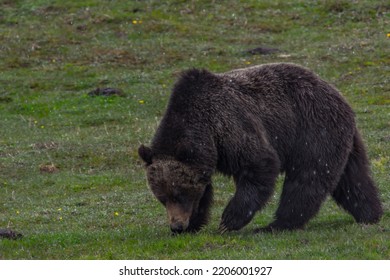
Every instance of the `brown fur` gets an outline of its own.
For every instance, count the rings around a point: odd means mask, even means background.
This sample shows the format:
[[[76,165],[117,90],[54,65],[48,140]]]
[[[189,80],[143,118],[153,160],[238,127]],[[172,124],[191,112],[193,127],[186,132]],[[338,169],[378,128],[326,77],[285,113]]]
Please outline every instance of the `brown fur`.
[[[205,70],[190,70],[184,73],[175,86],[166,111],[149,148],[142,145],[139,149],[139,154],[146,164],[148,181],[155,196],[167,207],[172,232],[197,231],[207,222],[212,198],[211,175],[217,171],[234,178],[236,186],[236,192],[223,213],[220,227],[221,231],[237,230],[249,223],[257,211],[262,209],[272,194],[276,178],[281,171],[286,174],[280,202],[274,221],[265,230],[301,229],[318,211],[322,203],[329,194],[359,222],[370,223],[377,222],[383,213],[377,190],[371,178],[364,146],[356,127],[353,111],[338,91],[310,71],[294,64],[267,64],[216,75]]]

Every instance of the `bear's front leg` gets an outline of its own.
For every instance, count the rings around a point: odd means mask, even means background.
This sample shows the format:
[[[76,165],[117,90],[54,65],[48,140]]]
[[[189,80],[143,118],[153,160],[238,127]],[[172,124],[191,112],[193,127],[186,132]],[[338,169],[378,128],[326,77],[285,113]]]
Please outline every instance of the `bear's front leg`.
[[[239,230],[250,222],[257,211],[261,209],[266,203],[273,192],[275,182],[279,172],[279,168],[276,162],[268,160],[264,163],[256,166],[249,169],[245,169],[237,175],[234,178],[236,185],[236,192],[235,194],[228,204],[223,213],[221,222],[218,230],[222,233],[228,231]]]
[[[255,194],[255,192],[249,190],[245,192],[241,191],[237,191],[233,198],[232,198],[223,212],[221,222],[218,230],[222,233],[227,232],[225,231],[239,230],[250,222],[255,214],[265,203],[268,197],[272,193]],[[257,198],[263,196],[263,203]]]

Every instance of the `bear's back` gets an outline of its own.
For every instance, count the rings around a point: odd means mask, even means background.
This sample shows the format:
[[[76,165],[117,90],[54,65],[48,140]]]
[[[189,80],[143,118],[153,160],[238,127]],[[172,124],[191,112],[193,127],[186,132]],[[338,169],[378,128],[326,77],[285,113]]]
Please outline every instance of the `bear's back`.
[[[193,143],[200,143],[204,147],[208,147],[207,143],[229,139],[235,143],[239,143],[242,136],[255,130],[265,130],[257,134],[263,134],[278,152],[281,158],[294,148],[294,144],[303,134],[316,140],[324,130],[331,131],[336,135],[343,133],[353,135],[354,117],[352,110],[338,91],[332,86],[307,69],[293,64],[268,64],[241,69],[219,74],[215,74],[205,70],[192,69],[184,72],[175,85],[171,95],[167,109],[157,131],[152,145],[155,150],[165,154],[174,155],[177,144],[187,140]]]
[[[258,105],[262,105],[262,110],[269,111],[270,114],[280,114],[280,111],[288,111],[296,117],[298,122],[304,122],[309,119],[311,123],[319,118],[318,122],[331,121],[336,125],[341,118],[345,122],[354,122],[354,115],[351,108],[338,90],[311,71],[301,66],[290,63],[272,63],[240,69],[220,74],[224,79],[233,80],[240,85],[241,91],[255,99]]]

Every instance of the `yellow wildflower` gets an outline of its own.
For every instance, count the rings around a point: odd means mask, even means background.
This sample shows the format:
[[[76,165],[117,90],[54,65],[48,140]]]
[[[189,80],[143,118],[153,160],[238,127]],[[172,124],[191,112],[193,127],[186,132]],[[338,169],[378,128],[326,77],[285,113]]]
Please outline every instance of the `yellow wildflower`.
[[[146,102],[143,100],[139,100],[139,102],[138,100],[139,104],[144,104]]]

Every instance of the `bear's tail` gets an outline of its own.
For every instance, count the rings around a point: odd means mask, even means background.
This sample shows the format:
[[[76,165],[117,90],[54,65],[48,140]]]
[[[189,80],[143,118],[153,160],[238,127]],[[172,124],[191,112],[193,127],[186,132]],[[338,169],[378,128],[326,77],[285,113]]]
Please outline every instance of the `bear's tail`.
[[[383,213],[382,206],[379,197],[378,190],[371,178],[369,164],[363,141],[358,131],[356,130],[354,137],[353,147],[348,159],[345,169],[337,186],[332,195],[336,202],[354,217],[357,222],[371,224],[379,221]]]

